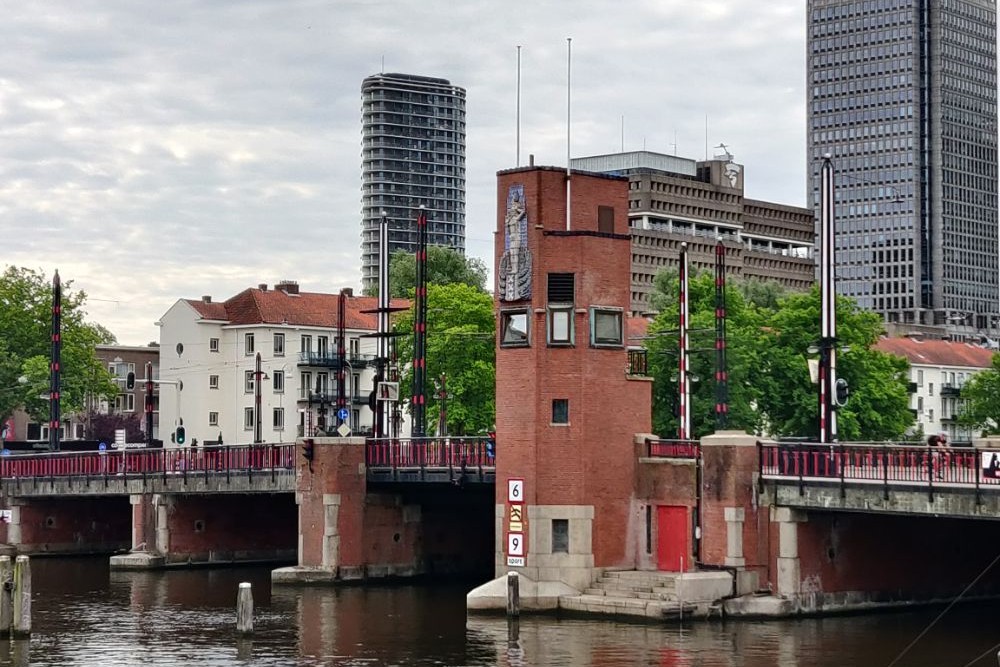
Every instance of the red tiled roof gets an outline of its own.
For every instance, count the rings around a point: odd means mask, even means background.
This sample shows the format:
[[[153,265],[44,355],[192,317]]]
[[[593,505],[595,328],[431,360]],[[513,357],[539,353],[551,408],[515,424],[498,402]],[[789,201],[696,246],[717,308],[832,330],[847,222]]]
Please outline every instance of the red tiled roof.
[[[908,359],[911,364],[979,368],[987,368],[991,367],[994,351],[972,344],[934,339],[921,340],[907,337],[896,337],[892,338],[882,338],[874,345],[875,349]]]
[[[233,325],[270,324],[282,324],[333,328],[337,326],[339,295],[303,292],[291,295],[281,290],[263,290],[251,287],[221,303],[207,303],[202,300],[186,300],[199,314],[204,319],[221,320]],[[377,308],[377,297],[353,296],[347,298],[345,328],[359,330],[376,330],[376,314],[360,312]],[[409,300],[393,299],[390,304],[394,307],[409,308]]]

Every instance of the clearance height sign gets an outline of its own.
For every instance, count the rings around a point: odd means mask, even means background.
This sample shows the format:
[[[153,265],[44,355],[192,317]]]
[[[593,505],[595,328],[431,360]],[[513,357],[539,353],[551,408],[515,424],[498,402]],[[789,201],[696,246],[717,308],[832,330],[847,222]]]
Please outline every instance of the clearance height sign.
[[[524,479],[508,479],[507,518],[507,533],[506,562],[508,567],[524,567],[526,563],[526,554],[524,527],[524,490]]]

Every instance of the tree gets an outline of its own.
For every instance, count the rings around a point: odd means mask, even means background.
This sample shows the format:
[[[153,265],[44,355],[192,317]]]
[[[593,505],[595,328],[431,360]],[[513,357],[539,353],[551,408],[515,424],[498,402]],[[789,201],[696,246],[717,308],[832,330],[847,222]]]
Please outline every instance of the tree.
[[[985,436],[1000,433],[1000,354],[993,354],[991,368],[987,369],[975,374],[967,380],[961,390],[961,396],[963,404],[959,414],[959,423],[971,429],[980,429]]]
[[[474,435],[493,428],[495,420],[495,323],[492,297],[477,287],[460,283],[442,285],[432,283],[428,288],[428,323],[426,364],[428,383],[426,390],[428,431],[432,430],[441,404],[433,383],[442,374],[446,375],[448,432],[455,435]],[[413,313],[412,308],[395,322],[395,330],[404,334],[398,338],[397,349],[401,363],[407,364],[401,381],[400,396],[412,397]]]
[[[44,421],[48,419],[49,361],[51,345],[51,318],[52,306],[51,281],[40,271],[10,266],[0,276],[0,360],[0,421],[4,420],[19,406],[23,406],[34,420]],[[86,321],[84,307],[87,295],[81,291],[73,292],[71,280],[62,283],[61,325],[62,329],[60,401],[62,413],[81,412],[88,395],[110,399],[117,393],[117,387],[104,366],[96,357],[95,345],[105,343],[114,343],[114,338],[106,328]]]
[[[448,247],[429,245],[427,257],[427,284],[443,285],[460,283],[472,286],[481,291],[485,291],[487,272],[484,262],[477,258],[467,257]],[[416,282],[416,264],[414,254],[398,250],[390,256],[389,277],[390,294],[392,298],[403,298],[412,297]],[[371,287],[365,293],[371,296],[377,295],[377,287]]]
[[[861,310],[855,302],[845,297],[837,297],[837,376],[846,380],[850,389],[850,397],[846,405],[837,410],[838,438],[846,441],[857,440],[878,441],[902,438],[915,419],[909,409],[907,361],[872,348],[883,330],[878,314]],[[818,347],[820,312],[820,290],[815,286],[810,292],[790,295],[781,300],[762,337],[761,365],[754,378],[758,387],[759,407],[766,417],[771,435],[818,438],[818,389],[810,380],[807,361],[810,348]]]
[[[777,436],[818,437],[818,390],[808,374],[809,348],[818,345],[820,313],[819,289],[803,294],[784,294],[782,289],[766,285],[747,285],[737,280],[727,285],[727,354],[729,409],[728,428]],[[849,383],[851,394],[847,404],[838,410],[838,435],[841,440],[882,440],[901,437],[914,420],[909,408],[905,360],[871,349],[881,332],[881,321],[876,314],[861,311],[852,300],[837,298],[838,346],[848,348],[837,356],[837,374]],[[710,272],[695,273],[689,280],[690,358],[691,375],[701,381],[692,383],[692,428],[696,438],[715,430],[714,277]],[[669,435],[677,432],[677,272],[661,272],[655,282],[654,301],[663,310],[650,327],[650,366],[654,381],[654,430]]]

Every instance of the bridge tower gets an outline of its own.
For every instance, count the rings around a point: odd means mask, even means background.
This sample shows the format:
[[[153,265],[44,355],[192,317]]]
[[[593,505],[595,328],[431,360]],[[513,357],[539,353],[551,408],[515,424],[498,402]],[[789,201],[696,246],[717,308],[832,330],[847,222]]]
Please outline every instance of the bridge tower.
[[[514,569],[535,581],[562,582],[580,590],[590,584],[597,568],[635,567],[643,518],[634,506],[636,475],[635,434],[651,430],[651,382],[628,376],[627,319],[630,300],[631,243],[628,226],[628,183],[626,178],[573,171],[570,199],[566,169],[533,166],[498,172],[498,215],[495,247],[498,336],[496,357],[497,451],[497,576]]]

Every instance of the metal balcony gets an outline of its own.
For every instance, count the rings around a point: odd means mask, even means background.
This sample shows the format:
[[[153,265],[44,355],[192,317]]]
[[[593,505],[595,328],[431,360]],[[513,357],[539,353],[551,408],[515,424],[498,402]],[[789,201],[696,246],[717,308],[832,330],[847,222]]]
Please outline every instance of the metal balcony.
[[[327,352],[323,353],[315,352],[300,352],[298,359],[298,366],[310,366],[339,369],[339,359],[336,353]],[[353,354],[346,357],[347,365],[355,371],[365,368],[374,362],[375,358],[374,355]]]

